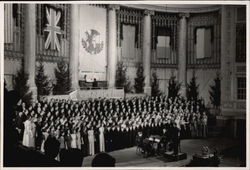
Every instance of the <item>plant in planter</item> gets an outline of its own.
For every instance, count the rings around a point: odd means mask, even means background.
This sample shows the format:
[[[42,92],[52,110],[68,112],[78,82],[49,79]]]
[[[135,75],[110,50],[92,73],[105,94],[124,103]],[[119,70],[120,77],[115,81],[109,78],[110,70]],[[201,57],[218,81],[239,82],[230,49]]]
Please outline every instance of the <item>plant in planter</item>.
[[[26,103],[27,105],[31,104],[32,98],[32,92],[29,91],[29,85],[27,84],[28,80],[28,74],[25,72],[24,67],[24,61],[22,60],[21,68],[20,69],[17,73],[14,78],[13,87],[14,90],[18,92],[20,97],[21,97],[22,101]]]
[[[175,76],[171,76],[169,80],[168,91],[168,98],[172,98],[175,99],[175,98],[180,96],[179,92],[180,90],[181,84],[176,81],[176,77]]]
[[[143,70],[144,72],[142,65],[140,64],[138,64],[136,76],[137,77],[133,80],[135,80],[134,88],[136,93],[142,93],[144,92],[144,88],[145,84],[144,81],[145,77],[143,75]]]
[[[198,101],[199,97],[199,92],[198,90],[199,86],[196,82],[196,78],[194,74],[193,77],[191,79],[190,83],[187,84],[187,98],[190,102],[191,100],[195,101]]]
[[[158,78],[155,72],[152,74],[151,92],[151,95],[154,96],[158,96],[162,94],[159,88]]]
[[[217,75],[215,79],[214,80],[214,84],[210,86],[210,90],[209,92],[210,96],[210,100],[214,108],[214,112],[218,114],[220,110],[221,100],[221,87],[220,76],[218,72]]]
[[[48,77],[49,76],[45,75],[44,70],[44,66],[42,62],[43,61],[40,61],[38,66],[37,69],[37,73],[35,79],[36,84],[37,88],[37,94],[38,96],[43,95],[49,95],[52,89],[51,82],[50,82]]]
[[[115,86],[118,88],[124,88],[125,93],[131,92],[131,84],[129,80],[126,75],[127,69],[127,68],[121,60],[120,62],[118,62],[116,74],[116,79]]]
[[[71,80],[69,72],[69,68],[68,64],[64,61],[61,61],[57,63],[57,68],[55,68],[56,85],[55,83],[54,87],[54,94],[66,94],[70,91],[71,85]]]

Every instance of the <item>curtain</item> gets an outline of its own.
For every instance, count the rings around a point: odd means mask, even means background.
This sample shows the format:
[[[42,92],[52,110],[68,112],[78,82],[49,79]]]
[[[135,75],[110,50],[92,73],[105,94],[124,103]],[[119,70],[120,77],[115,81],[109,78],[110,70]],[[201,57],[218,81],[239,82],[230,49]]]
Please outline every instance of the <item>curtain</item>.
[[[122,57],[127,58],[134,58],[135,56],[135,39],[136,33],[135,35],[136,29],[134,25],[123,25],[123,32],[122,49]]]
[[[13,43],[13,5],[11,4],[5,4],[4,7],[4,43]]]

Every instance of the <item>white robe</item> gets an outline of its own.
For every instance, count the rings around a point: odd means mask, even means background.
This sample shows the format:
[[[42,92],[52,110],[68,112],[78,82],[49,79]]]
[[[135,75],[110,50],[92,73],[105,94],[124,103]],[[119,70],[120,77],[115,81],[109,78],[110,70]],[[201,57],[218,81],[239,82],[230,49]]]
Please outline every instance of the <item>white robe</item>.
[[[105,152],[105,145],[104,132],[104,127],[100,127],[99,130],[100,134],[99,134],[100,148],[100,152]]]
[[[90,155],[94,155],[95,153],[94,137],[94,131],[93,130],[89,130],[88,133],[89,147],[89,153]]]
[[[77,148],[80,149],[81,149],[81,143],[82,145],[81,140],[81,136],[80,132],[78,132],[76,133],[77,139]]]
[[[76,134],[71,134],[71,139],[72,137],[71,144],[71,148],[77,148],[77,138]]]
[[[29,147],[35,147],[35,139],[36,129],[36,125],[32,122],[30,120],[26,120],[24,123],[24,128],[25,126],[24,130],[23,141],[23,145]]]
[[[44,147],[45,142],[47,139],[49,135],[49,133],[45,132],[43,133],[44,137],[44,138],[41,145],[41,152],[45,152]]]

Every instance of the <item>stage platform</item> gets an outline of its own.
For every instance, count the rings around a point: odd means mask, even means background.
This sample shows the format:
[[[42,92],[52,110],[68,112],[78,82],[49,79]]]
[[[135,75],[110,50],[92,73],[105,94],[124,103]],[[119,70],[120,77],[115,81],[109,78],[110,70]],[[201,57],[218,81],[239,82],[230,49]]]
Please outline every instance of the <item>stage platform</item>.
[[[171,161],[167,160],[164,156],[154,156],[146,158],[143,158],[143,156],[139,154],[136,154],[136,147],[128,148],[121,150],[110,152],[109,154],[113,156],[116,160],[116,167],[181,167],[186,165],[190,162],[193,157],[194,154],[200,154],[201,152],[201,147],[205,145],[211,148],[217,147],[216,148],[220,151],[231,147],[236,145],[237,143],[235,140],[231,139],[225,139],[214,138],[210,139],[192,139],[182,140],[181,143],[181,150],[183,153],[187,153],[187,159],[185,159],[177,161]],[[237,167],[241,164],[240,163],[237,157],[226,157],[224,154],[223,158],[223,162],[219,165],[224,167],[228,167],[232,166]],[[83,162],[83,166],[86,167],[90,167],[94,156],[89,156],[84,158]]]
[[[187,159],[187,154],[186,153],[180,152],[176,155],[173,155],[173,152],[166,152],[165,151],[164,156],[168,161],[178,161],[182,160]]]

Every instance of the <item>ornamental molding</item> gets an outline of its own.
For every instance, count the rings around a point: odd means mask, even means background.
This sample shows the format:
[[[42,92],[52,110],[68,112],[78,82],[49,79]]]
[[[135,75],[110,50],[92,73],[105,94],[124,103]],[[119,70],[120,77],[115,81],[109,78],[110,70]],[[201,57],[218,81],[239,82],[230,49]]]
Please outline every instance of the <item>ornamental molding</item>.
[[[109,4],[108,7],[109,10],[119,10],[120,9],[120,5],[116,4]]]
[[[236,109],[246,109],[246,102],[245,101],[243,102],[236,102]]]
[[[62,61],[69,62],[69,57],[55,56],[37,55],[36,60],[37,61],[41,61],[51,63],[56,63]]]
[[[144,15],[149,16],[154,15],[156,13],[152,10],[145,9],[144,11]]]
[[[189,18],[190,16],[190,14],[188,13],[179,13],[179,17],[184,18]]]
[[[20,52],[10,51],[5,50],[4,53],[4,59],[15,60],[22,60],[24,58],[24,54]]]
[[[225,108],[229,109],[233,109],[234,107],[234,102],[232,101],[223,101],[221,102],[222,104],[222,108],[224,108],[227,109]]]
[[[145,9],[162,12],[177,13],[205,13],[210,12],[217,11],[221,9],[221,5],[212,5],[205,7],[190,8],[176,7],[168,7],[167,5],[169,4],[161,4],[166,6],[158,6],[149,4],[132,4],[134,5],[128,4],[129,5],[125,4],[127,5],[121,5],[124,6],[134,8],[141,9]]]

